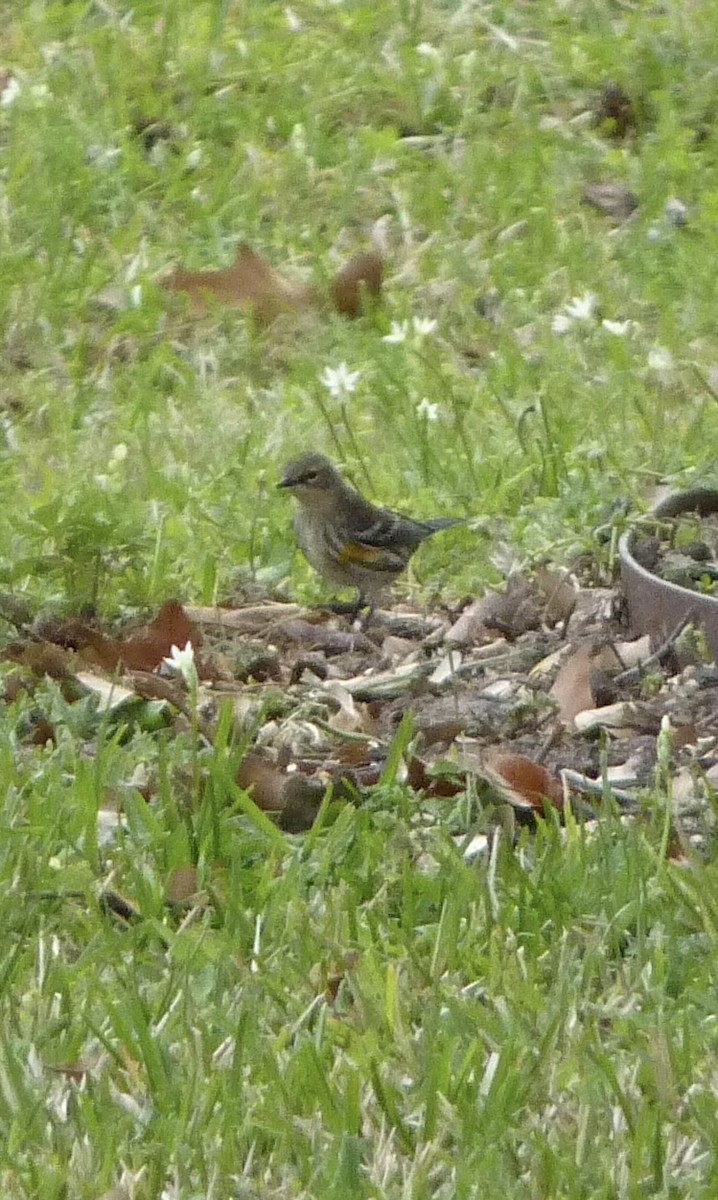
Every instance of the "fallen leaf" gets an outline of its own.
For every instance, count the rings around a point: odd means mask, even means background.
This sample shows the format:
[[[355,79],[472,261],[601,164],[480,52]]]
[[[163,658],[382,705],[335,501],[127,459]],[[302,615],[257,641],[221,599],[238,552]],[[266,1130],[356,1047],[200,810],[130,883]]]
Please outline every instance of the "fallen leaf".
[[[331,293],[334,305],[339,313],[351,317],[356,317],[361,314],[367,297],[378,299],[381,294],[384,268],[383,259],[377,252],[366,252],[356,256],[339,271],[331,287]]]
[[[462,655],[460,651],[456,649],[452,649],[443,655],[439,660],[434,670],[428,679],[429,684],[440,685],[446,682],[455,676],[461,666],[462,660]]]
[[[598,696],[599,690],[605,694],[610,688],[611,677],[622,671],[623,663],[610,642],[598,642],[594,638],[575,643],[568,656],[564,657],[549,693],[557,702],[561,719],[568,724],[572,723],[577,713],[599,704]]]
[[[288,833],[300,833],[312,827],[326,791],[326,785],[318,778],[295,773],[286,777],[284,792],[284,807],[279,819],[280,828]]]
[[[288,778],[286,770],[280,769],[274,761],[268,759],[256,752],[249,752],[244,758],[237,773],[236,782],[239,787],[250,793],[252,800],[262,811],[281,812],[285,803],[284,789]]]
[[[577,603],[577,590],[565,574],[544,566],[537,571],[535,577],[535,583],[537,590],[545,605],[545,620],[550,627],[563,623],[565,626],[573,613]]]
[[[466,786],[465,778],[458,776],[455,770],[452,776],[439,772],[432,773],[426,763],[416,756],[412,756],[407,763],[407,781],[413,790],[422,792],[429,797],[440,798],[450,798],[465,790]]]
[[[508,578],[505,592],[491,591],[468,606],[445,635],[446,641],[458,645],[468,645],[486,639],[488,630],[496,630],[511,640],[526,632],[541,627],[541,612],[533,584],[522,576],[514,574]]]
[[[75,676],[79,683],[97,698],[97,707],[99,712],[110,712],[129,700],[134,698],[136,694],[133,690],[120,685],[115,680],[108,680],[103,677],[87,672],[77,672]]]
[[[609,183],[588,185],[585,189],[583,195],[583,201],[619,222],[626,221],[638,207],[638,198],[623,182]]]
[[[657,711],[644,703],[625,701],[607,706],[581,711],[574,716],[574,725],[578,732],[586,734],[600,729],[608,729],[620,736],[632,736],[639,732],[657,734],[660,728],[660,717]]]
[[[270,324],[281,312],[305,310],[321,306],[322,296],[316,287],[286,279],[248,245],[242,244],[230,268],[193,272],[179,266],[161,281],[165,289],[188,295],[190,316],[201,316],[207,311],[209,298],[229,307],[251,310],[262,325]],[[339,313],[356,318],[361,313],[365,296],[379,297],[383,279],[383,259],[375,251],[357,255],[337,275],[330,288],[331,300]]]
[[[91,632],[89,644],[99,665],[111,673],[119,669],[150,672],[160,665],[164,657],[169,656],[173,645],[183,648],[189,641],[196,651],[202,640],[200,632],[188,618],[178,601],[167,601],[153,621],[135,632],[131,637],[121,640],[109,638],[99,632]]]
[[[170,873],[166,889],[166,899],[171,903],[179,903],[187,900],[196,894],[198,890],[198,878],[196,866],[188,864],[184,866],[174,868]]]
[[[186,293],[190,299],[190,315],[194,317],[204,314],[208,307],[208,297],[229,307],[252,309],[259,322],[266,325],[283,311],[304,309],[314,303],[316,298],[315,289],[304,284],[291,282],[280,275],[258,254],[244,243],[239,249],[234,264],[225,270],[191,271],[179,267],[162,280],[162,285],[168,290]]]
[[[543,766],[522,755],[498,753],[486,756],[481,773],[499,792],[501,798],[513,806],[521,808],[529,807],[540,813],[544,811],[546,802],[559,811],[563,811],[564,803],[564,791],[562,783]]]
[[[357,706],[352,696],[342,685],[338,680],[329,680],[324,685],[324,690],[328,692],[338,704],[339,708],[329,719],[329,723],[334,729],[352,732],[371,733],[373,724],[366,710],[366,705]]]
[[[651,636],[647,634],[629,641],[623,641],[615,643],[615,650],[621,662],[623,669],[629,669],[638,666],[651,656]]]
[[[594,704],[591,680],[593,649],[589,643],[578,646],[561,665],[549,693],[557,703],[559,716],[565,724],[572,723],[579,712],[591,708]]]

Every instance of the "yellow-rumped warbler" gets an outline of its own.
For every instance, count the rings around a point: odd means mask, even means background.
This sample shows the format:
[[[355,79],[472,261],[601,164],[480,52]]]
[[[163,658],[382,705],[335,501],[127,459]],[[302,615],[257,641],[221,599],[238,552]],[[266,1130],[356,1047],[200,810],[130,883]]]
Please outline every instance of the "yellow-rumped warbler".
[[[341,587],[356,587],[359,592],[359,605],[376,603],[381,593],[406,567],[411,556],[423,541],[437,531],[461,523],[459,518],[441,517],[424,520],[415,520],[371,503],[343,479],[331,461],[322,454],[311,452],[287,463],[278,487],[291,490],[298,503],[295,526],[299,547],[315,570],[329,581]]]

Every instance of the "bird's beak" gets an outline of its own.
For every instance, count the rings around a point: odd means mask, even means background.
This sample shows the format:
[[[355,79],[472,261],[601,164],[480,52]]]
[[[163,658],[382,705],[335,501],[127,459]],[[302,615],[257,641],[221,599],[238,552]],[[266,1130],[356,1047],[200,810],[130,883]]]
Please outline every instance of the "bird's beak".
[[[293,486],[293,482],[290,477],[286,476],[278,482],[276,486],[278,488],[289,488]]]

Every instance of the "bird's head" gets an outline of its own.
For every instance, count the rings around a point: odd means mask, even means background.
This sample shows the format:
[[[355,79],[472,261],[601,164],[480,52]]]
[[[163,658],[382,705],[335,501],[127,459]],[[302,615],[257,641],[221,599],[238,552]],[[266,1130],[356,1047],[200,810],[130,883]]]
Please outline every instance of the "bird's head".
[[[341,480],[339,473],[329,459],[317,452],[309,452],[287,463],[283,471],[278,487],[289,489],[299,497],[318,496],[333,490]]]

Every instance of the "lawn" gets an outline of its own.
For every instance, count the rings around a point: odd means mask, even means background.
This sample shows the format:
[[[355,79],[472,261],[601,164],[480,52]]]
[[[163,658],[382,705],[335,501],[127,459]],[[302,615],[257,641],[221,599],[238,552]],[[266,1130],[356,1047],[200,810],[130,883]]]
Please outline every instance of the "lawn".
[[[715,265],[718,252],[718,8],[711,0],[490,2],[296,0],[290,7],[265,0],[5,1],[0,69],[0,455],[0,583],[4,643],[16,639],[18,605],[45,624],[92,611],[107,628],[153,614],[171,597],[196,606],[268,595],[316,603],[328,590],[296,552],[288,497],[276,488],[284,462],[307,448],[327,452],[373,500],[426,517],[452,513],[466,522],[425,544],[395,593],[425,612],[475,596],[504,577],[508,561],[591,562],[604,583],[615,569],[615,536],[628,508],[646,508],[656,482],[716,481],[718,366]],[[718,882],[712,844],[687,867],[664,857],[672,772],[659,769],[650,798],[656,822],[625,824],[609,811],[591,830],[549,819],[475,858],[464,852],[482,818],[476,793],[441,804],[410,790],[399,761],[412,732],[407,718],[377,784],[348,804],[328,798],[308,832],[283,833],[235,782],[252,737],[227,705],[207,715],[190,675],[187,711],[168,723],[147,699],[124,721],[52,678],[8,693],[0,711],[0,1006],[0,1193],[16,1200],[222,1200],[236,1197],[385,1200],[707,1199],[718,1194],[717,1056]],[[244,242],[290,281],[315,285],[322,299],[267,323],[209,298],[201,316],[162,284],[171,269],[227,269]],[[352,321],[327,302],[330,281],[353,256],[374,249],[384,256],[384,296]],[[623,220],[586,201],[609,183],[636,208]],[[124,815],[118,828],[97,822],[110,797]],[[41,716],[53,737],[34,737]]]

